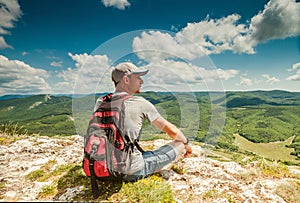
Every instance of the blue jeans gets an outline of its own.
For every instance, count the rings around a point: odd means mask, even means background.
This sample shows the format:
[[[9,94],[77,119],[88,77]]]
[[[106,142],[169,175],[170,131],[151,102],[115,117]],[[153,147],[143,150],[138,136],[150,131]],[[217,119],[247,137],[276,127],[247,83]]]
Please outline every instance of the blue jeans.
[[[130,175],[126,175],[124,178],[125,181],[136,181],[136,180],[144,178],[158,171],[165,166],[171,163],[175,160],[177,155],[175,150],[173,146],[169,144],[167,144],[155,150],[151,151],[146,151],[142,154],[144,161],[144,167],[140,170]]]

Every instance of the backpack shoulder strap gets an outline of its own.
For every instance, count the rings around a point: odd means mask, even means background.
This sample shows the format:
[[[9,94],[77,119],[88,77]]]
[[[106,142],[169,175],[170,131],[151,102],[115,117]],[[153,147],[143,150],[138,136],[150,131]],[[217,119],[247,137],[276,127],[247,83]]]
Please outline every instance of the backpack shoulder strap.
[[[122,101],[124,101],[129,98],[132,97],[132,96],[126,93],[116,94],[110,93],[102,97],[102,101],[105,102],[110,102],[115,100],[122,99]]]
[[[110,101],[121,99],[123,103],[126,99],[133,97],[132,96],[126,93],[125,93],[114,95],[111,93],[108,94],[102,97],[102,100],[105,102],[112,102]],[[140,145],[139,144],[137,140],[134,140],[133,143],[136,148],[142,153],[144,153],[144,151]],[[128,136],[125,136],[125,138],[128,142],[130,141]]]
[[[134,140],[134,144],[137,149],[142,153],[144,153],[145,152],[139,144],[137,140]]]

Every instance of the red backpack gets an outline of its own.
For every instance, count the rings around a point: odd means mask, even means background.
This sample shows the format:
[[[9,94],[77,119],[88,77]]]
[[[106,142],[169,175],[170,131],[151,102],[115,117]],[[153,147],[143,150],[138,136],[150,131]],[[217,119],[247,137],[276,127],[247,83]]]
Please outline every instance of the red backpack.
[[[107,180],[120,180],[125,175],[131,164],[130,156],[135,146],[136,146],[138,150],[143,151],[135,139],[133,143],[123,131],[124,127],[124,112],[125,108],[124,101],[132,96],[125,94],[119,94],[115,95],[109,94],[101,98],[102,102],[96,111],[95,111],[90,119],[84,142],[84,149],[83,170],[87,176],[91,177],[92,192],[95,198],[100,196],[96,179]]]

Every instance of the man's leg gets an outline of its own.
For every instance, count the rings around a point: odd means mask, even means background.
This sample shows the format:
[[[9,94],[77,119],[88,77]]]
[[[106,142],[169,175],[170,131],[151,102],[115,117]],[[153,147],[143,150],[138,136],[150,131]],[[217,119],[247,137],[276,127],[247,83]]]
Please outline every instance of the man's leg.
[[[145,151],[143,154],[144,162],[145,164],[143,168],[139,171],[133,174],[126,177],[125,176],[125,180],[133,181],[139,179],[144,178],[160,170],[164,167],[171,163],[184,154],[184,146],[182,142],[177,141],[173,141],[155,150],[151,151]]]
[[[177,158],[180,158],[185,152],[185,148],[183,143],[178,141],[173,141],[170,143],[169,144],[173,146],[175,151],[176,151]]]

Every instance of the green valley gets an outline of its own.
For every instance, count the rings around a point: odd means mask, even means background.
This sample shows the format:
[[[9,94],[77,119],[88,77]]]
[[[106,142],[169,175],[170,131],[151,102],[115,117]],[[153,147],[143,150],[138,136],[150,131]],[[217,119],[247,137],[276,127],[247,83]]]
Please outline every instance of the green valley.
[[[300,92],[272,91],[261,91],[214,93],[202,92],[191,93],[175,92],[170,93],[160,92],[147,92],[140,94],[154,104],[162,115],[170,121],[181,128],[184,133],[196,142],[200,142],[212,145],[216,148],[233,152],[240,151],[250,151],[259,155],[265,154],[266,157],[278,159],[286,161],[300,160]],[[42,135],[52,136],[56,135],[65,136],[76,134],[83,134],[89,118],[91,114],[92,108],[83,108],[82,112],[78,111],[75,119],[72,110],[74,99],[82,108],[85,104],[87,99],[95,101],[98,96],[90,95],[83,95],[72,99],[72,96],[52,95],[35,95],[26,97],[4,99],[0,100],[0,123],[2,127],[8,123],[17,123],[27,129],[29,133],[38,133]],[[144,123],[143,139],[151,139],[162,133],[150,126],[149,123]],[[282,143],[276,146],[269,143]],[[275,157],[271,157],[267,153],[275,155]],[[81,130],[76,129],[75,127],[80,126]],[[74,126],[74,118],[77,122]]]

